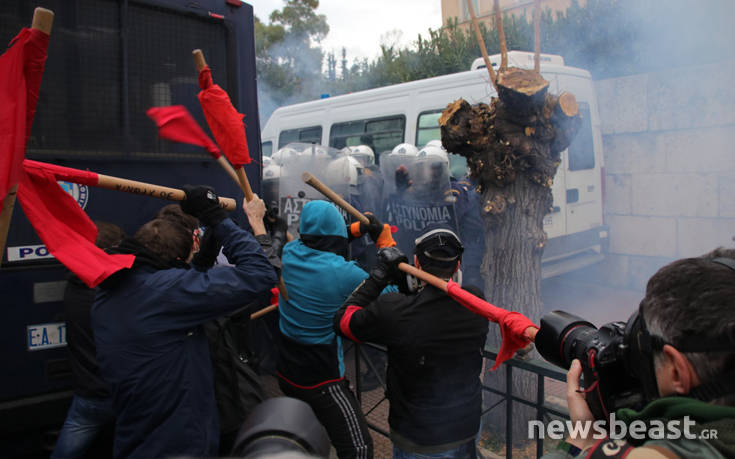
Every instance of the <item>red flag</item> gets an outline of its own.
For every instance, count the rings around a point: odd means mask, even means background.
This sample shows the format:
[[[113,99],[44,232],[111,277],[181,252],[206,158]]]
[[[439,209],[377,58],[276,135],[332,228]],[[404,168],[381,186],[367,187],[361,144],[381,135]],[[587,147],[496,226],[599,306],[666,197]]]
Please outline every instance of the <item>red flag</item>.
[[[149,108],[146,113],[158,126],[160,137],[173,141],[178,142],[191,144],[203,147],[216,159],[220,157],[221,153],[219,148],[201,128],[185,107],[181,105],[176,106],[156,107]]]
[[[462,289],[460,285],[450,280],[447,285],[447,293],[454,299],[473,312],[483,316],[496,323],[500,326],[502,341],[501,347],[492,370],[496,369],[505,361],[513,357],[516,351],[523,348],[529,344],[530,340],[525,334],[526,329],[530,327],[540,328],[529,319],[520,313],[503,309],[495,306]]]
[[[49,40],[49,35],[37,29],[24,28],[11,42],[10,47],[0,58],[0,200],[4,197],[12,187],[21,180],[23,159],[34,116],[44,68]]]
[[[58,185],[57,180],[70,180],[78,183],[97,184],[97,174],[33,161],[25,160],[24,165],[25,172],[18,187],[18,198],[28,219],[51,254],[75,274],[91,288],[95,287],[105,279],[118,270],[131,267],[135,259],[134,255],[109,255],[95,245],[97,230],[94,224],[73,198]]]
[[[98,183],[98,174],[90,171],[75,169],[67,167],[25,159],[23,162],[23,166],[26,172],[31,172],[37,175],[43,172],[48,172],[52,174],[59,180],[91,186],[96,186]]]
[[[198,95],[206,120],[217,142],[221,147],[225,155],[236,169],[251,162],[244,124],[242,120],[244,116],[234,108],[228,95],[220,86],[213,84],[210,67],[206,66],[199,72],[199,85],[202,90]]]

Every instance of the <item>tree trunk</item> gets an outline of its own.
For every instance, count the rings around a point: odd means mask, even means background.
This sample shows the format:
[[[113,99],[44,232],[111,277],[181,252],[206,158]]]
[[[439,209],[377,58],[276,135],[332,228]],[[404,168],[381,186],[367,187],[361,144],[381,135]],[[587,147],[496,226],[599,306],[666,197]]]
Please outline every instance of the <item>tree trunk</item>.
[[[483,263],[483,273],[486,279],[485,294],[489,301],[498,306],[522,313],[538,323],[542,309],[541,298],[541,259],[547,239],[543,226],[544,216],[550,211],[553,201],[551,188],[562,150],[566,149],[579,128],[581,122],[575,97],[567,92],[557,96],[547,94],[548,83],[533,71],[512,68],[500,72],[497,79],[499,99],[492,99],[491,103],[472,106],[462,99],[448,105],[439,121],[444,145],[448,151],[466,156],[473,177],[478,179],[485,233],[486,251]],[[535,400],[536,376],[517,369],[513,375],[513,394],[531,400]],[[514,402],[513,409],[513,437],[515,441],[527,438],[527,421],[535,416],[534,411]],[[505,429],[505,409],[495,408],[489,420],[497,432]],[[505,389],[504,369],[486,376],[485,383],[493,387]],[[497,327],[491,327],[487,342],[499,348],[500,342]]]

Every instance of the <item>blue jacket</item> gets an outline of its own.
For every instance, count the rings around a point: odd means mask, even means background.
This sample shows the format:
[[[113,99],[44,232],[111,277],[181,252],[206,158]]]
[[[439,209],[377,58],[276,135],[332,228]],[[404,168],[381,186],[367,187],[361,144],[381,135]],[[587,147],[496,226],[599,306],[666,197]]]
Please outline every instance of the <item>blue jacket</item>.
[[[114,451],[114,457],[154,458],[175,455],[210,456],[218,453],[219,429],[208,343],[201,326],[205,322],[235,310],[269,292],[270,288],[277,283],[276,274],[254,237],[228,219],[215,226],[215,234],[223,244],[224,253],[234,265],[202,272],[191,269],[160,269],[136,263],[131,271],[123,273],[112,288],[101,288],[92,309],[92,320],[99,362],[103,378],[110,384],[117,417]]]
[[[309,387],[329,380],[344,377],[344,367],[341,340],[336,337],[332,324],[334,315],[353,290],[369,275],[355,263],[347,261],[340,255],[331,251],[309,247],[305,241],[311,236],[323,242],[332,240],[336,244],[347,244],[346,226],[340,213],[331,203],[324,201],[313,201],[306,204],[301,212],[299,232],[302,238],[288,243],[284,248],[282,258],[282,274],[289,297],[289,301],[279,298],[280,326],[283,341],[279,354],[279,374],[286,380],[297,385]]]

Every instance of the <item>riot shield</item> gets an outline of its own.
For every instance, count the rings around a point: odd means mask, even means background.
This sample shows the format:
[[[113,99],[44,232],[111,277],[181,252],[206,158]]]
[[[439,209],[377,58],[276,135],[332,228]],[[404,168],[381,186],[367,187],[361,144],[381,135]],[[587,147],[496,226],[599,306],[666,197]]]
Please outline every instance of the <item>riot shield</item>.
[[[380,163],[385,183],[386,194],[383,200],[384,208],[381,217],[384,222],[396,227],[397,231],[393,236],[401,250],[410,257],[414,251],[415,239],[423,233],[428,226],[435,224],[444,224],[457,232],[457,221],[454,203],[454,195],[450,192],[449,164],[445,157],[435,155],[430,151],[421,150],[417,156],[391,153],[380,156]]]
[[[320,192],[302,181],[302,174],[307,171],[324,183],[332,186],[333,190],[345,199],[349,200],[349,183],[331,185],[327,173],[329,166],[338,155],[336,149],[310,144],[292,143],[283,148],[289,148],[289,157],[280,168],[280,176],[278,181],[279,213],[285,220],[291,233],[298,238],[299,218],[304,205],[313,200],[327,200]],[[347,215],[345,211],[339,209],[343,216]]]

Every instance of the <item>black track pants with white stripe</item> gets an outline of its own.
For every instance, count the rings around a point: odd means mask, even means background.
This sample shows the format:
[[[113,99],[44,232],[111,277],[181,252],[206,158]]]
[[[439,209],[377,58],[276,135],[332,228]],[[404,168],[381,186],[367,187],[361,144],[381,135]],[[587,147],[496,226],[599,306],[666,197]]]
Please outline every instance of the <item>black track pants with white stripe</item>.
[[[353,393],[349,390],[347,381],[343,380],[308,389],[296,387],[282,380],[279,380],[281,389],[286,396],[293,397],[304,401],[311,406],[319,420],[325,428],[332,444],[335,448],[340,459],[373,459],[373,444],[366,422],[359,405]]]

